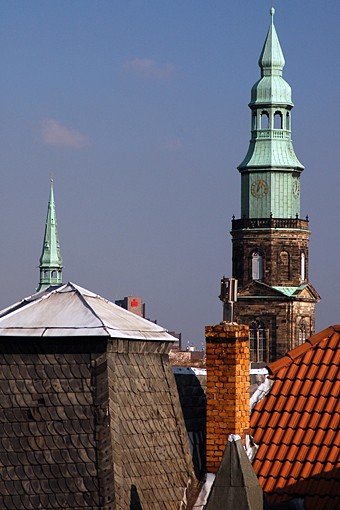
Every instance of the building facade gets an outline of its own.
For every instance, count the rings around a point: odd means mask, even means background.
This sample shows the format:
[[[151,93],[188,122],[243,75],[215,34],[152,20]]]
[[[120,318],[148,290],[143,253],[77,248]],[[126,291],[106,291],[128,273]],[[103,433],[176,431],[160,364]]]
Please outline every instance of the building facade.
[[[274,24],[275,8],[271,8],[271,25],[259,59],[261,77],[252,88],[249,106],[251,110],[251,139],[247,155],[238,167],[241,177],[241,218],[232,220],[233,277],[239,281],[238,297],[234,307],[234,320],[250,326],[250,337],[251,359],[255,362],[266,362],[273,361],[301,343],[315,332],[315,304],[320,298],[309,281],[309,220],[300,218],[300,176],[304,168],[295,154],[291,136],[291,114],[293,106],[290,85],[281,77],[285,61]]]

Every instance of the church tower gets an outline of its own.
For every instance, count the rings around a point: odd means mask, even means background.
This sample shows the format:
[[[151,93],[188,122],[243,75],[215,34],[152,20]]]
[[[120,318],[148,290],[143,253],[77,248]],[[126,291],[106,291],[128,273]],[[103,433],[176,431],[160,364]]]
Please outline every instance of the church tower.
[[[50,194],[45,229],[42,253],[40,259],[40,282],[37,291],[46,290],[48,287],[62,284],[62,259],[60,251],[55,205],[53,189],[53,179],[51,179]]]
[[[234,306],[234,320],[250,326],[251,361],[273,361],[298,345],[314,333],[315,323],[315,304],[320,298],[309,282],[308,262],[309,220],[300,218],[300,175],[304,169],[294,152],[291,136],[291,114],[293,106],[290,87],[281,75],[285,62],[274,24],[274,7],[270,9],[271,23],[259,60],[261,77],[251,89],[251,139],[247,155],[238,167],[241,177],[241,219],[232,219],[233,275],[239,282],[238,299]]]

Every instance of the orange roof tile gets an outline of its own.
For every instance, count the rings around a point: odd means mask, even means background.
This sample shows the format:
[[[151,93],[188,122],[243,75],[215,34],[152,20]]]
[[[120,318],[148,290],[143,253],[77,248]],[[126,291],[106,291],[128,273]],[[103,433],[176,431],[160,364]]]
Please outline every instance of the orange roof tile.
[[[259,447],[253,465],[267,498],[270,503],[287,501],[293,498],[303,498],[306,510],[319,510],[340,509],[340,325],[328,328],[315,335],[302,345],[289,352],[281,359],[269,365],[270,378],[275,380],[271,390],[255,407],[251,419],[251,433]]]

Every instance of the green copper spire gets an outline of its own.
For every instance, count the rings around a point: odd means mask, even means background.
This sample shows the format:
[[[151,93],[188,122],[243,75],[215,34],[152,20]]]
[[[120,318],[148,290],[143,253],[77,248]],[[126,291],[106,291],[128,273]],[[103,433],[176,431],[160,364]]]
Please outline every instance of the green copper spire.
[[[252,127],[250,144],[246,157],[238,168],[241,174],[241,218],[295,218],[300,215],[300,191],[299,177],[304,168],[296,156],[293,148],[291,136],[291,112],[293,105],[290,85],[281,77],[285,61],[274,23],[275,8],[270,9],[271,22],[265,42],[259,60],[259,64],[261,71],[261,77],[252,88],[251,99],[249,106],[252,111]]]
[[[276,74],[280,76],[282,75],[282,70],[285,64],[285,60],[283,54],[276,31],[274,24],[274,16],[275,10],[272,6],[270,12],[272,20],[267,36],[264,46],[259,59],[259,65],[262,71],[261,76],[272,75]]]
[[[45,289],[52,285],[58,285],[62,283],[62,258],[60,252],[55,205],[53,189],[53,179],[51,179],[50,193],[44,239],[42,253],[40,259],[40,282],[37,291],[40,291]]]

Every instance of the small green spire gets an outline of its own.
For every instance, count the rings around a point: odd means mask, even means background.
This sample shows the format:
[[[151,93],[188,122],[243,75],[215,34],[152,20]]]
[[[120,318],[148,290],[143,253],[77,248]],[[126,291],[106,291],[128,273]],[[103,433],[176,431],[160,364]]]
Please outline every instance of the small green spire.
[[[274,18],[275,10],[272,6],[270,10],[271,18],[271,22],[265,42],[259,59],[259,64],[261,71],[262,76],[271,75],[269,76],[278,75],[282,75],[282,70],[285,64],[285,60],[280,44],[275,27],[274,22]]]
[[[46,223],[45,228],[45,232],[42,253],[40,259],[40,280],[37,292],[45,289],[52,285],[60,285],[62,282],[62,258],[60,253],[59,236],[58,238],[57,222],[53,189],[53,180],[51,177],[50,193]]]

